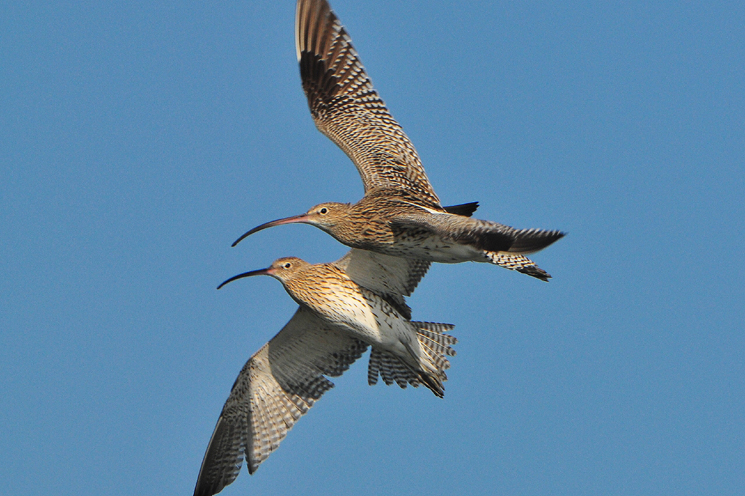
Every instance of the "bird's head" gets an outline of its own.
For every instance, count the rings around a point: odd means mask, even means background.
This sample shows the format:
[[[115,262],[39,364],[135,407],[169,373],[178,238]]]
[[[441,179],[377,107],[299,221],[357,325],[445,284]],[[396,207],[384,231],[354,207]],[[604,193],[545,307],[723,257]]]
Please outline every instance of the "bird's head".
[[[243,278],[260,275],[268,275],[277,279],[284,283],[291,279],[310,264],[297,257],[284,257],[276,260],[268,267],[264,269],[255,270],[247,272],[231,277],[219,285],[217,289],[219,289],[230,282]]]
[[[352,206],[348,203],[326,202],[315,206],[308,210],[305,215],[306,219],[302,222],[310,224],[320,228],[326,232],[330,232],[336,226],[343,221]]]

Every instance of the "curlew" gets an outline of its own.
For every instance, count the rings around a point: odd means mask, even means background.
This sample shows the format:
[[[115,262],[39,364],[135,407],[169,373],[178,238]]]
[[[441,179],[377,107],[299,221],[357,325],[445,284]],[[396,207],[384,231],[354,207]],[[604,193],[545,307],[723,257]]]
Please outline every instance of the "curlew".
[[[367,251],[353,249],[337,262],[313,265],[293,257],[278,259],[268,268],[240,274],[222,283],[218,288],[237,279],[259,275],[268,275],[278,279],[300,307],[281,331],[248,360],[235,382],[216,425],[204,457],[194,492],[194,496],[212,496],[234,481],[246,459],[250,474],[273,452],[295,423],[333,385],[326,376],[339,376],[371,346],[367,382],[374,385],[380,376],[386,384],[397,383],[400,387],[424,385],[439,397],[443,397],[445,374],[456,339],[444,332],[452,329],[453,325],[411,321],[411,311],[404,300],[414,289],[429,267],[430,262],[393,257]]]
[[[302,83],[313,119],[318,129],[335,143],[349,156],[361,175],[365,192],[364,197],[355,204],[329,202],[316,205],[305,213],[265,223],[245,233],[233,245],[255,232],[277,225],[299,223],[314,225],[348,246],[389,255],[445,263],[472,261],[491,263],[547,281],[551,276],[524,255],[543,249],[565,235],[557,230],[517,229],[494,222],[470,218],[478,203],[443,208],[427,177],[417,152],[401,127],[392,116],[372,85],[346,31],[326,0],[298,0],[296,13],[295,42]]]

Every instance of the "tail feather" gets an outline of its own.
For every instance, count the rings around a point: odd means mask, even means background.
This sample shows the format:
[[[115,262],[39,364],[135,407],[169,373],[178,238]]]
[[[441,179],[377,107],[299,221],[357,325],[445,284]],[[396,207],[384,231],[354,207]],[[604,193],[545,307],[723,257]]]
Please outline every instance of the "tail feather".
[[[450,356],[455,356],[456,352],[450,346],[457,343],[457,339],[453,336],[443,333],[452,329],[454,326],[439,324],[433,324],[434,326],[443,327],[442,329],[429,330],[430,328],[422,326],[422,324],[428,324],[433,325],[430,323],[418,322],[419,326],[419,341],[438,352],[438,353]]]
[[[373,347],[371,351],[370,362],[368,373],[368,382],[371,386],[377,383],[378,376],[381,377],[386,385],[391,385],[395,383],[404,389],[410,384],[414,387],[418,387],[419,384],[418,375],[405,364],[397,357],[379,348]]]
[[[415,370],[400,358],[379,348],[372,347],[368,371],[368,384],[375,385],[379,375],[387,385],[397,384],[402,388],[406,388],[409,383],[416,388],[422,383],[438,397],[443,397],[444,393],[443,382],[448,379],[445,370],[449,368],[450,364],[446,356],[454,356],[455,352],[451,346],[456,343],[458,339],[443,333],[454,328],[454,325],[425,322],[412,322],[417,328],[417,336],[422,354],[422,359],[430,364],[425,368],[436,371],[426,370],[422,364],[419,370]]]
[[[446,356],[455,356],[455,350],[450,346],[458,342],[456,338],[443,332],[451,330],[454,326],[446,324],[441,324],[425,322],[413,322],[419,328],[418,335],[418,341],[429,358],[435,365],[443,381],[447,379],[445,371],[451,366]]]
[[[532,261],[523,255],[515,253],[486,251],[485,254],[491,262],[501,267],[520,272],[547,282],[552,276],[540,268]]]

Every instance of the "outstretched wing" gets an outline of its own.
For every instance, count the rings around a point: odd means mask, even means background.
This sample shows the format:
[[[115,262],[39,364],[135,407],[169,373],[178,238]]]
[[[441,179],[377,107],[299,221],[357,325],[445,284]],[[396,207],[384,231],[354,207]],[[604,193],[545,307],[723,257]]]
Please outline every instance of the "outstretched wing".
[[[204,456],[194,494],[196,496],[212,496],[234,481],[240,471],[245,456],[250,474],[273,452],[295,423],[333,384],[325,376],[340,376],[367,348],[367,344],[327,326],[307,309],[301,306],[292,318],[279,333],[250,358],[241,371],[224,406]]]
[[[366,192],[376,187],[408,190],[411,194],[439,206],[439,200],[429,182],[417,153],[404,131],[391,115],[375,90],[361,63],[348,35],[326,0],[298,0],[296,15],[296,51],[299,63],[303,88],[307,97],[312,116],[318,129],[340,147],[354,162],[362,178]]]
[[[431,262],[424,260],[391,256],[366,250],[352,249],[343,257],[334,263],[341,267],[355,283],[383,296],[398,309],[405,318],[411,319],[411,311],[404,301],[404,296],[409,296],[414,290],[429,268]]]

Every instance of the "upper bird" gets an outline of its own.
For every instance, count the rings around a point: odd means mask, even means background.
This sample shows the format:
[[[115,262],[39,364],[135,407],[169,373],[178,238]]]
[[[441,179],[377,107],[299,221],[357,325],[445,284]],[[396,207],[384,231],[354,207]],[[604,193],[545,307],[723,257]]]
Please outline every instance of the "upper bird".
[[[296,13],[295,40],[303,88],[316,126],[348,155],[358,169],[364,184],[365,196],[355,204],[329,202],[315,206],[303,214],[268,222],[248,231],[235,242],[233,246],[249,235],[272,226],[293,223],[311,224],[325,231],[347,246],[396,256],[448,263],[469,261],[488,262],[547,281],[551,276],[523,255],[538,251],[564,236],[563,232],[534,229],[517,229],[498,223],[470,218],[478,203],[443,208],[429,181],[416,151],[401,127],[391,115],[371,83],[346,31],[326,0],[298,0]]]

